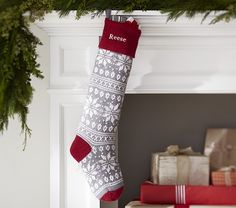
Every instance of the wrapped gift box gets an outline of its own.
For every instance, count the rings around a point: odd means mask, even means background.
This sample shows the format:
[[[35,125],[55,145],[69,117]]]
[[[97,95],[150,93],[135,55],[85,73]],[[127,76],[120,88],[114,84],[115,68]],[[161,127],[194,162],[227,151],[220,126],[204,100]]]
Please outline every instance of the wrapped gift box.
[[[212,171],[214,171],[226,166],[236,166],[236,129],[218,128],[211,128],[213,129],[208,129],[206,135],[206,139],[204,153],[205,155],[209,156],[210,160],[210,166]]]
[[[152,182],[157,184],[164,185],[209,185],[209,157],[193,152],[191,148],[179,149],[178,146],[173,145],[168,147],[166,152],[160,153],[152,153],[151,172],[151,178]]]
[[[140,200],[142,203],[159,204],[185,204],[190,205],[188,204],[195,205],[236,205],[236,186],[206,186],[176,185],[178,186],[170,185],[159,185],[148,182],[141,185],[140,196]]]
[[[127,208],[236,208],[236,206],[231,206],[233,205],[228,206],[220,205],[222,206],[202,205],[168,205],[152,204],[147,204],[143,203],[140,201],[133,201],[129,203],[124,207]]]
[[[212,180],[212,184],[215,185],[221,185],[232,186],[236,186],[236,167],[234,166],[230,166],[228,167],[224,167],[217,171],[213,171],[211,174]]]

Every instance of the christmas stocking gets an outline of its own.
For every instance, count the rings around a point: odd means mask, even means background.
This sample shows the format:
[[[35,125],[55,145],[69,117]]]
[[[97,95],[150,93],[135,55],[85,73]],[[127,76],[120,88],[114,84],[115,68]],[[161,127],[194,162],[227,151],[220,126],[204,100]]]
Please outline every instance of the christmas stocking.
[[[138,42],[141,32],[138,27],[138,24],[132,18],[125,22],[115,22],[105,18],[105,24],[102,37],[99,46],[98,54],[95,61],[95,65],[90,80],[85,106],[77,132],[76,137],[72,143],[70,151],[73,157],[79,162],[81,162],[82,168],[85,173],[92,191],[99,199],[107,201],[117,200],[121,195],[123,188],[123,180],[117,157],[117,129],[118,125],[127,82],[131,68],[132,63],[132,59],[135,55]]]

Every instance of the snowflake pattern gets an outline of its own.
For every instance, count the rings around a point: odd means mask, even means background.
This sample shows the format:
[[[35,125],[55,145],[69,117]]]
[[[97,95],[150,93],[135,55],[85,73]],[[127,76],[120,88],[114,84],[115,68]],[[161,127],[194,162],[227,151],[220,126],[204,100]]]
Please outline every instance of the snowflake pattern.
[[[88,91],[88,95],[85,104],[80,124],[76,133],[86,140],[92,147],[92,151],[81,161],[82,168],[88,179],[92,192],[98,197],[102,195],[106,187],[119,187],[123,185],[123,180],[122,175],[118,161],[116,150],[117,130],[127,81],[129,76],[132,63],[132,58],[128,56],[102,49],[99,49],[94,68],[90,81]]]
[[[101,156],[101,160],[97,161],[101,164],[102,170],[107,170],[108,172],[108,174],[111,170],[115,170],[115,166],[117,166],[116,156],[111,156],[111,152],[108,152],[106,156],[102,155]]]
[[[103,70],[103,68],[107,66],[111,63],[111,56],[110,51],[106,50],[99,50],[99,51],[96,61],[96,66],[104,66],[102,67],[97,67],[101,69],[99,70]]]
[[[115,120],[118,120],[119,118],[120,112],[119,105],[121,104],[117,103],[116,105],[113,105],[111,102],[108,106],[104,106],[105,110],[105,113],[102,115],[106,118],[105,119],[106,122],[111,121],[112,124],[115,124]]]
[[[86,99],[86,103],[84,109],[85,114],[90,116],[91,119],[94,116],[92,115],[96,115],[98,114],[98,110],[101,105],[97,103],[98,99],[99,98],[93,99],[92,100],[92,96],[89,96],[87,100]]]
[[[118,61],[115,63],[118,68],[119,71],[124,71],[126,73],[130,70],[132,62],[132,58],[131,60],[128,56],[123,55],[121,56],[120,57],[119,61]]]
[[[98,174],[99,166],[97,166],[97,163],[95,163],[91,164],[91,160],[86,160],[86,158],[83,162],[84,165],[82,165],[82,168],[84,172],[89,179],[88,180],[92,182],[92,181],[96,179],[96,175]]]

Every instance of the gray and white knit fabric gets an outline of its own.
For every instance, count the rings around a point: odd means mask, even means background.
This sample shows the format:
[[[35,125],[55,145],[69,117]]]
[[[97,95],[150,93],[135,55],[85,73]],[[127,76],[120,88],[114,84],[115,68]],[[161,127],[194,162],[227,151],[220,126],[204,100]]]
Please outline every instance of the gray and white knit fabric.
[[[92,151],[81,161],[82,168],[85,173],[93,193],[100,199],[106,192],[115,190],[118,188],[123,186],[123,180],[122,175],[118,161],[117,152],[117,133],[121,110],[128,78],[130,73],[132,62],[132,57],[103,49],[99,49],[96,59],[94,69],[91,76],[86,101],[80,123],[76,134],[81,137],[92,147]]]

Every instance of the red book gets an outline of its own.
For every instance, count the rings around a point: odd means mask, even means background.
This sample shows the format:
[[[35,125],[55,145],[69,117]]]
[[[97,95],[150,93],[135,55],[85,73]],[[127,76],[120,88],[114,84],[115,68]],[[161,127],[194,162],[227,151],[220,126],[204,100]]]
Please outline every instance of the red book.
[[[140,194],[141,194],[140,198],[142,203],[159,204],[170,204],[203,205],[236,205],[236,186],[202,186],[180,185],[160,185],[147,182],[141,185],[141,190]]]

